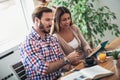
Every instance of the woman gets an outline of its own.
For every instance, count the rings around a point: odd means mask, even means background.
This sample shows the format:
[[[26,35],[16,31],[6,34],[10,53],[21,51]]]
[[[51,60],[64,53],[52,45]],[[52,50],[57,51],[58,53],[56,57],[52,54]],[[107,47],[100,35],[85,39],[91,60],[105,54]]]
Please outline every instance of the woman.
[[[84,38],[80,31],[78,27],[72,23],[72,20],[70,11],[65,7],[58,7],[56,10],[54,21],[54,25],[53,32],[52,30],[53,35],[57,37],[60,43],[61,47],[66,55],[67,55],[75,50],[79,52],[80,54],[80,59],[82,59],[90,53],[91,49],[90,47]]]
[[[75,66],[82,61],[83,61],[84,58],[92,51],[90,47],[84,38],[80,31],[78,27],[72,23],[71,13],[70,12],[67,8],[63,7],[58,7],[56,10],[54,18],[54,27],[52,29],[54,30],[51,30],[51,33],[56,37],[57,37],[58,40],[65,55],[67,55],[72,52],[75,51],[79,52],[79,56],[80,56],[77,62],[74,62],[69,65],[68,65],[63,68],[63,72],[65,69],[65,71],[69,70],[73,67]]]

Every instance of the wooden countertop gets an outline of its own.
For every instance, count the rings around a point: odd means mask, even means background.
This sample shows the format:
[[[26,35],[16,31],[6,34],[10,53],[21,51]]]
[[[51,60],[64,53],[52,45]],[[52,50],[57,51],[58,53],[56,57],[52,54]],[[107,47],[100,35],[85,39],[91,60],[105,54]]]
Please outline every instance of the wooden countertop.
[[[120,68],[117,67],[116,69],[113,62],[113,59],[111,58],[107,58],[106,62],[100,63],[102,62],[98,62],[98,66],[99,65],[105,68],[114,72],[115,74],[101,79],[99,80],[120,80]],[[84,63],[80,63],[80,64],[73,68],[76,69],[81,69],[85,68],[84,65]],[[67,72],[64,74],[67,75],[71,73],[71,71]],[[59,78],[58,80],[60,80]]]

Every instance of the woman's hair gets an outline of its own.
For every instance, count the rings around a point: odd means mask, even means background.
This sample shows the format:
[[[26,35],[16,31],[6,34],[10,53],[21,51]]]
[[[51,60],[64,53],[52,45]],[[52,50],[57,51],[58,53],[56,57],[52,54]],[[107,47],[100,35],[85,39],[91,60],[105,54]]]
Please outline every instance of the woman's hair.
[[[68,13],[70,16],[71,21],[70,26],[72,25],[72,20],[70,11],[65,7],[58,7],[56,10],[54,18],[54,27],[52,33],[57,32],[61,31],[60,30],[60,20],[62,15],[66,13]]]
[[[37,6],[34,10],[32,14],[32,18],[34,23],[35,17],[36,17],[40,19],[41,19],[43,13],[46,12],[52,12],[52,9],[45,7]]]

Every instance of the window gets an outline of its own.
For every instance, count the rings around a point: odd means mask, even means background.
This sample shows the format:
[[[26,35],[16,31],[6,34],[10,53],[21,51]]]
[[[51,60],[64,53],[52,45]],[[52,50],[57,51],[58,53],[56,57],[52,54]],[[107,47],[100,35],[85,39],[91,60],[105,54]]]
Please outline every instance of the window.
[[[30,16],[28,16],[25,14],[25,10],[24,8],[26,7],[23,7],[22,0],[4,0],[0,0],[0,53],[19,44],[22,40],[23,41],[29,30],[29,26],[27,25],[30,24],[26,22],[28,22],[26,18]],[[26,0],[23,0],[24,1]]]

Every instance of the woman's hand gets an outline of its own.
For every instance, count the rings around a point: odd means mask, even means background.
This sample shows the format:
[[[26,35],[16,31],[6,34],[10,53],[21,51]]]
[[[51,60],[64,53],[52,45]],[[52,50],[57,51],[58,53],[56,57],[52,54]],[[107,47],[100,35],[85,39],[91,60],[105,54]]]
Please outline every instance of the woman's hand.
[[[93,52],[95,49],[88,49],[87,51],[89,54]]]

